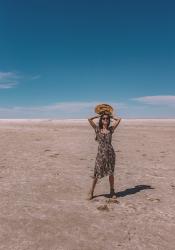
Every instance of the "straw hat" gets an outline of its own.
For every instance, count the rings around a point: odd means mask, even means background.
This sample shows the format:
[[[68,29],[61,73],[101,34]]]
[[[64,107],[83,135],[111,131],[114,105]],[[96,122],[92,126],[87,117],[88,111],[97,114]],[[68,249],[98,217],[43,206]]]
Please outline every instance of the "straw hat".
[[[112,106],[111,106],[108,104],[98,104],[95,108],[95,113],[100,114],[100,115],[103,114],[103,113],[112,115],[113,110]]]

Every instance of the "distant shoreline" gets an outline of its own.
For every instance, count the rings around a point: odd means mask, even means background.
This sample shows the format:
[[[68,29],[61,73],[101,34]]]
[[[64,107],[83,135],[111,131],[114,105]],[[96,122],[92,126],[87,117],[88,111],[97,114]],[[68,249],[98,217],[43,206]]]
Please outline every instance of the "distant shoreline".
[[[8,122],[13,123],[24,123],[41,122],[45,122],[62,123],[62,122],[66,123],[83,122],[81,123],[88,122],[88,118],[86,119],[44,119],[46,118],[42,119],[26,119],[18,118],[20,119],[15,119],[11,118],[13,119],[0,119],[0,123],[4,123]],[[141,118],[128,118],[126,119],[122,118],[122,122],[156,122],[175,122],[175,118]],[[97,120],[96,118],[95,121]]]

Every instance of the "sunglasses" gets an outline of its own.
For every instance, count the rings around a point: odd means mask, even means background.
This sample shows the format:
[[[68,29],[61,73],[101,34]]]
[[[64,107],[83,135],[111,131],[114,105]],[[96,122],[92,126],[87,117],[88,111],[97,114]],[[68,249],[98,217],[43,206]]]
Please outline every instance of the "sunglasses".
[[[104,118],[101,119],[103,120],[109,120],[109,118],[108,117],[104,117]]]

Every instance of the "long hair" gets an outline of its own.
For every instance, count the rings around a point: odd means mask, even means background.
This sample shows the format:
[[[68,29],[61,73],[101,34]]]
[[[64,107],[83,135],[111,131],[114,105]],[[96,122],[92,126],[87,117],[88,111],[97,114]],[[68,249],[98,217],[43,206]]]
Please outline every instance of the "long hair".
[[[99,125],[98,125],[101,130],[103,127],[103,125],[102,120],[104,115],[108,116],[109,119],[108,122],[107,128],[109,128],[110,124],[111,119],[110,121],[110,115],[107,113],[108,114],[102,113],[99,120]],[[97,141],[97,136],[96,134],[95,140]]]

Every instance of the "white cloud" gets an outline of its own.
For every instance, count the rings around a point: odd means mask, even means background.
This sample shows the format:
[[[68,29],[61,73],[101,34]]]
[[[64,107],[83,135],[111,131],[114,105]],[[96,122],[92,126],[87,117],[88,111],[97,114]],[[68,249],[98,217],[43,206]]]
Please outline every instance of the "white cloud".
[[[10,77],[14,74],[11,72],[0,72],[0,80],[6,78]]]
[[[53,105],[46,106],[43,108],[54,110],[56,109],[57,110],[73,112],[78,112],[85,109],[90,109],[94,111],[96,105],[100,103],[107,103],[113,107],[115,111],[118,107],[122,107],[126,105],[125,104],[120,102],[110,102],[110,103],[107,101],[97,101],[95,102],[63,102],[57,103]]]
[[[0,83],[0,89],[6,89],[13,88],[16,84],[17,86],[17,82],[11,82],[7,83]]]
[[[85,118],[92,115],[92,116],[95,115],[95,106],[100,103],[107,103],[111,105],[114,109],[114,116],[118,110],[119,109],[127,107],[124,103],[120,102],[110,102],[110,103],[105,101],[99,102],[101,101],[95,102],[62,102],[49,105],[37,106],[31,106],[27,107],[23,106],[5,107],[0,107],[0,118]]]
[[[139,101],[141,103],[153,105],[157,105],[170,106],[175,106],[175,96],[167,95],[161,95],[163,96],[159,95],[161,96],[146,96],[134,98],[131,98],[131,100]]]
[[[40,78],[41,76],[42,75],[38,74],[32,76],[28,75],[30,76],[23,76],[18,72],[14,71],[12,72],[8,71],[6,72],[0,71],[0,89],[9,89],[14,87],[19,84],[19,82],[20,78],[24,78],[24,77],[28,80],[36,80]]]
[[[40,78],[42,76],[38,74],[39,75],[35,75],[31,77],[31,80],[35,80]]]
[[[85,118],[90,117],[96,115],[94,110],[96,105],[100,103],[107,103],[111,105],[114,109],[114,116],[118,116],[124,118],[175,118],[175,111],[174,107],[153,105],[142,105],[142,102],[134,104],[129,104],[121,102],[110,102],[102,100],[104,101],[80,102],[62,102],[54,103],[49,105],[33,106],[22,106],[4,107],[0,107],[0,118],[7,119],[17,119],[21,118],[26,119],[33,119],[37,118],[40,119],[54,119],[77,118]]]
[[[4,72],[0,71],[0,89],[8,89],[12,88],[18,84],[18,79],[22,77],[16,72]]]

